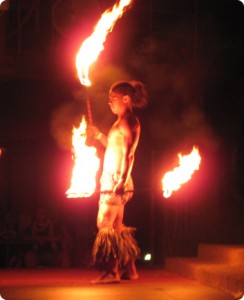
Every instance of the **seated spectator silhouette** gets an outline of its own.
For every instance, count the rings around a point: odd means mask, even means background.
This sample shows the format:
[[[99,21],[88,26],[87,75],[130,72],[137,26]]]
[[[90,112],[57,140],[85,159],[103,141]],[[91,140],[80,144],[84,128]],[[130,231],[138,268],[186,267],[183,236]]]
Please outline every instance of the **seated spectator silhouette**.
[[[25,265],[30,268],[37,267],[53,266],[70,267],[70,254],[68,250],[68,245],[64,246],[67,239],[64,234],[64,230],[55,231],[54,223],[48,214],[45,208],[41,207],[37,209],[36,214],[31,227],[31,238],[33,241],[33,245],[31,249],[26,253],[25,258]]]
[[[15,243],[13,243],[14,251],[11,255],[10,259],[9,260],[9,267],[24,267],[24,262],[25,254],[29,249],[31,246],[31,237],[30,239],[31,231],[31,220],[30,216],[25,213],[21,213],[18,218],[18,220],[16,232],[16,236]]]
[[[3,216],[1,220],[0,231],[0,239],[1,243],[0,254],[0,266],[3,267],[8,267],[9,263],[9,259],[15,252],[15,248],[13,247],[12,246],[17,236],[17,221],[16,214],[13,212],[8,212],[4,215],[3,213]]]

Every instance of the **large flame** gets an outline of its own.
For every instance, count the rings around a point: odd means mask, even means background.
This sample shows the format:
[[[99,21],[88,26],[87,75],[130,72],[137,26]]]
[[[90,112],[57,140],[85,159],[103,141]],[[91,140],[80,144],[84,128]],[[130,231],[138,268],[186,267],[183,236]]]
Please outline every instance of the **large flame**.
[[[79,128],[73,128],[72,144],[73,146],[73,156],[74,164],[71,182],[71,186],[66,192],[67,197],[70,198],[89,197],[94,193],[96,186],[96,175],[99,168],[100,161],[96,154],[96,147],[88,147],[86,144],[86,132],[87,124],[84,115],[80,124]]]
[[[102,15],[96,26],[94,31],[91,36],[88,37],[83,43],[76,57],[76,66],[79,78],[82,85],[90,86],[91,83],[88,77],[89,68],[97,59],[100,53],[104,48],[104,43],[106,39],[108,33],[111,32],[116,21],[121,17],[123,13],[129,6],[132,0],[121,0],[117,3],[111,8],[105,11]]]
[[[171,196],[172,192],[177,191],[181,186],[183,184],[189,181],[196,170],[199,170],[200,163],[201,161],[201,157],[197,148],[194,146],[191,153],[187,155],[183,155],[180,153],[178,154],[179,160],[179,166],[174,168],[173,170],[166,173],[165,174],[162,180],[163,192],[163,194],[165,198],[169,198]]]

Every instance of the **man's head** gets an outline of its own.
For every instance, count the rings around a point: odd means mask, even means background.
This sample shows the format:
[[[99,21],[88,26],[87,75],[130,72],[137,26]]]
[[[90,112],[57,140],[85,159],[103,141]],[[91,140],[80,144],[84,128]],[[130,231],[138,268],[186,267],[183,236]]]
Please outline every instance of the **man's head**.
[[[114,114],[118,115],[122,115],[127,109],[131,109],[131,99],[128,95],[124,95],[116,92],[110,91],[109,96],[109,104],[110,108]]]
[[[114,93],[118,94],[122,96],[127,96],[128,99],[126,101],[130,100],[130,103],[131,107],[135,107],[142,108],[146,106],[148,100],[147,99],[147,93],[145,87],[145,86],[142,82],[138,81],[118,81],[113,84],[110,89],[110,93]]]

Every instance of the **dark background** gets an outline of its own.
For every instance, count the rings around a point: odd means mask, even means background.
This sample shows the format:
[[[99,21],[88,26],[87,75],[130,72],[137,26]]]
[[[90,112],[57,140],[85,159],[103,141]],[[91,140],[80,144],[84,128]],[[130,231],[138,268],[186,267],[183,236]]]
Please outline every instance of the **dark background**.
[[[108,89],[114,81],[124,79],[135,79],[143,81],[147,87],[150,102],[145,109],[136,111],[142,123],[142,133],[133,171],[136,190],[133,200],[127,205],[125,213],[125,224],[137,227],[136,236],[143,252],[153,252],[153,263],[163,263],[165,256],[178,255],[195,255],[199,243],[244,243],[243,203],[244,169],[243,161],[244,41],[244,6],[239,0],[149,0],[135,0],[132,6],[117,23],[107,38],[104,50],[90,70],[91,87],[87,90],[78,81],[75,66],[75,56],[83,40],[89,36],[104,10],[113,5],[114,1],[97,0],[89,1],[68,0],[64,1],[36,0],[6,0],[0,8],[0,145],[1,149],[0,166],[0,208],[2,221],[8,212],[33,214],[38,205],[44,205],[55,216],[68,224],[82,253],[92,244],[96,231],[97,196],[84,199],[66,199],[65,192],[69,186],[72,167],[71,138],[73,126],[79,124],[82,115],[86,113],[86,103],[87,91],[91,99],[93,121],[105,134],[114,120],[107,104]],[[190,181],[168,199],[163,198],[161,190],[161,179],[164,173],[178,165],[177,153],[189,154],[194,144],[198,146],[202,159],[200,169]],[[103,151],[99,146],[98,150],[101,155]]]

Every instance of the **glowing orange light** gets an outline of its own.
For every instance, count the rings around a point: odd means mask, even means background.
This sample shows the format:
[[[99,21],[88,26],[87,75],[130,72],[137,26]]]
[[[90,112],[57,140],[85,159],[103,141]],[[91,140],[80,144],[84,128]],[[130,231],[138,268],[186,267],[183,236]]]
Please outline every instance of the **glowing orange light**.
[[[171,196],[172,192],[177,191],[181,186],[183,184],[189,181],[196,170],[199,170],[200,163],[201,161],[201,157],[197,148],[194,146],[192,151],[191,153],[187,155],[183,155],[180,153],[178,154],[179,160],[179,166],[173,169],[173,170],[166,173],[165,174],[162,180],[163,192],[163,194],[165,198],[169,198]]]
[[[76,57],[76,66],[79,78],[82,85],[88,86],[92,85],[88,77],[89,68],[97,59],[100,53],[104,48],[104,43],[106,39],[108,33],[111,32],[116,21],[121,17],[123,13],[129,6],[132,0],[121,0],[117,3],[111,8],[105,11],[102,15],[96,26],[94,31],[91,36],[88,37],[83,43]]]
[[[90,147],[86,145],[86,134],[87,124],[84,115],[80,124],[79,128],[73,128],[72,144],[73,146],[73,155],[74,165],[73,169],[71,182],[71,186],[66,192],[66,196],[69,198],[89,197],[94,193],[96,186],[96,175],[99,168],[100,162],[99,158],[97,156],[95,147]]]

